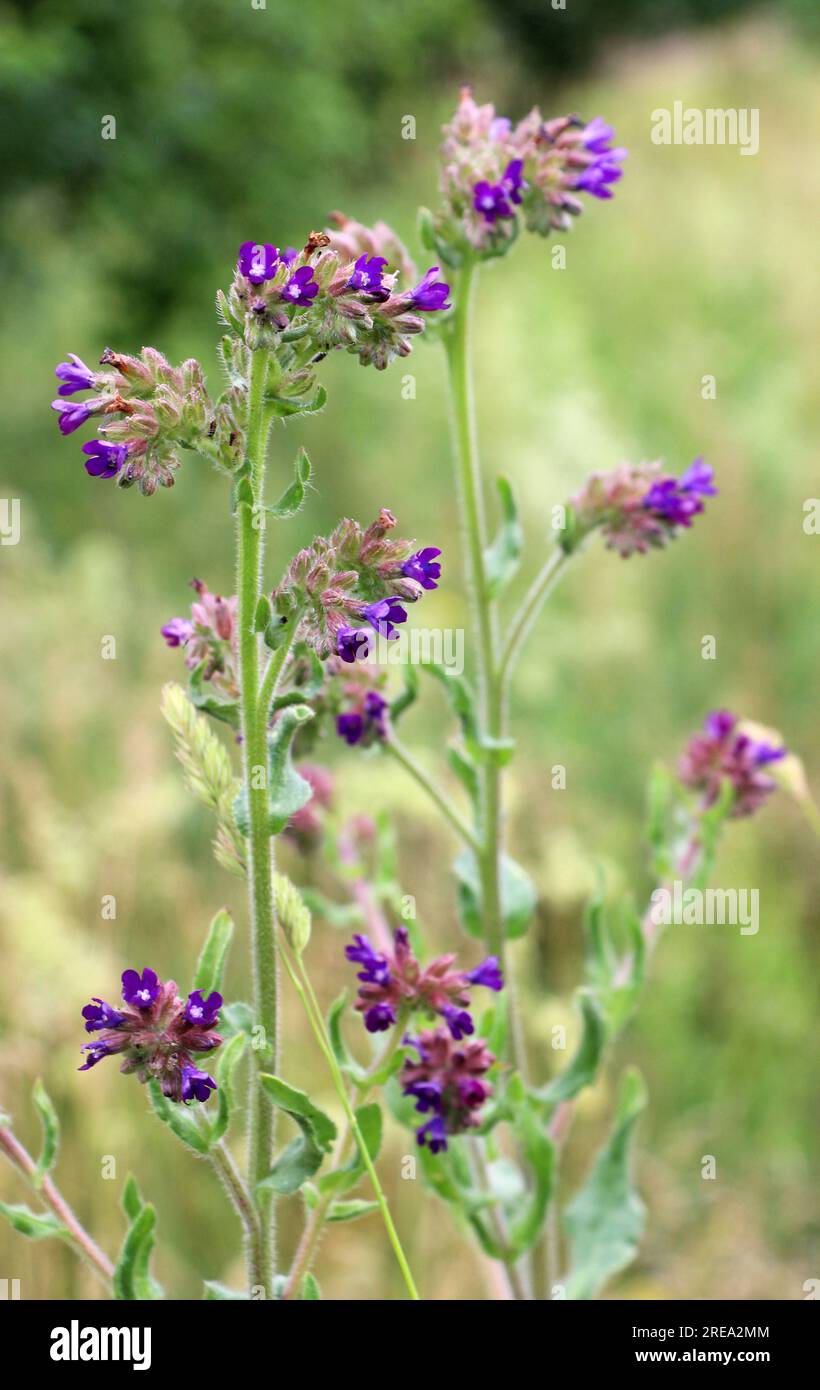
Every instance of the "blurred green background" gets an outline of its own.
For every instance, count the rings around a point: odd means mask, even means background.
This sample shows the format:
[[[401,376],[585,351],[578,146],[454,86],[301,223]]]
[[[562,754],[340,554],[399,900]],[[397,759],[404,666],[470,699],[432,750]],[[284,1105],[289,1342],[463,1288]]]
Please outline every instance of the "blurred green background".
[[[109,1252],[121,1241],[118,1193],[129,1169],[158,1209],[162,1242],[157,1272],[175,1296],[199,1297],[201,1278],[239,1279],[233,1222],[216,1184],[149,1115],[144,1093],[112,1065],[79,1076],[80,1008],[92,992],[111,997],[124,966],[148,964],[186,984],[208,919],[226,901],[244,924],[243,888],[212,864],[209,820],[187,798],[158,709],[160,685],[181,670],[158,636],[161,623],[188,605],[190,576],[231,591],[231,543],[224,483],[193,459],[172,491],[147,500],[85,478],[77,436],[61,441],[51,410],[54,365],[71,350],[93,363],[105,343],[128,352],[155,343],[173,360],[196,354],[215,378],[213,299],[245,238],[297,244],[337,206],[367,222],[384,217],[412,244],[416,203],[435,203],[438,133],[466,79],[501,112],[604,113],[631,154],[614,203],[589,205],[568,238],[566,270],[552,269],[551,246],[529,237],[481,283],[477,345],[478,401],[486,473],[508,472],[523,502],[530,571],[544,549],[552,504],[566,499],[590,470],[662,455],[677,472],[701,451],[716,468],[721,496],[669,552],[624,562],[596,546],[573,569],[538,628],[514,690],[520,758],[509,786],[509,843],[540,886],[538,920],[513,955],[524,989],[531,1054],[544,1075],[555,1065],[549,1029],[567,1020],[580,970],[582,905],[602,864],[612,891],[649,892],[642,841],[644,784],[654,758],[669,762],[708,708],[722,704],[781,729],[819,787],[817,578],[820,538],[802,532],[803,503],[820,489],[808,442],[819,424],[812,369],[820,295],[813,268],[819,197],[806,172],[820,136],[817,38],[810,4],[623,3],[616,7],[510,2],[272,0],[260,11],[247,0],[153,0],[124,7],[101,0],[0,4],[0,112],[6,144],[2,216],[4,413],[3,496],[21,498],[22,541],[0,551],[3,615],[0,720],[3,729],[0,1018],[1,1102],[31,1146],[37,1142],[29,1088],[42,1075],[64,1119],[60,1184]],[[638,1177],[651,1214],[639,1261],[608,1292],[623,1297],[801,1299],[803,1280],[817,1276],[816,1106],[817,840],[783,794],[752,823],[731,827],[717,881],[760,888],[761,932],[676,928],[665,938],[639,1018],[622,1040],[608,1076],[584,1100],[562,1178],[570,1192],[606,1125],[618,1062],[636,1061],[647,1075],[652,1103],[640,1131]],[[345,513],[366,521],[388,504],[407,533],[446,549],[446,584],[426,603],[431,624],[465,622],[439,349],[420,343],[409,365],[377,375],[344,356],[326,363],[327,412],[273,437],[273,470],[285,474],[300,442],[314,458],[316,490],[271,565]],[[338,813],[385,810],[397,826],[401,877],[432,943],[460,947],[448,869],[453,847],[398,772],[330,742],[321,755],[338,773]],[[382,1167],[426,1298],[484,1297],[486,1285],[475,1256],[416,1184],[389,1181],[409,1139],[394,1131]],[[374,1218],[330,1232],[318,1271],[326,1297],[401,1297],[387,1242]],[[760,108],[761,151],[652,145],[650,113],[673,103]],[[93,1297],[94,1287],[66,1249],[23,1241],[0,1226],[0,1275],[21,1278],[23,1297]],[[332,1105],[322,1067],[289,998],[283,1073]],[[449,732],[449,714],[433,689],[404,725],[405,737],[432,766]],[[319,923],[310,952],[318,990],[328,1003],[349,977],[338,932]],[[289,1251],[299,1231],[299,1200],[282,1202],[281,1243]],[[247,960],[235,951],[228,991],[242,992]],[[23,1189],[4,1165],[0,1195],[22,1201]],[[550,790],[552,764],[567,765],[568,790]],[[717,1181],[700,1179],[702,1155],[716,1155]],[[116,895],[117,920],[101,920],[102,895]],[[704,634],[717,637],[717,661],[700,659]],[[102,116],[117,117],[117,140],[100,139]],[[416,375],[416,400],[401,397],[404,370]],[[117,1182],[101,1178],[102,1156],[116,1157]],[[417,140],[400,138],[404,115],[416,116]],[[701,398],[703,375],[716,376],[717,399]],[[286,852],[297,880],[317,872]],[[116,637],[116,661],[100,659],[105,636]]]

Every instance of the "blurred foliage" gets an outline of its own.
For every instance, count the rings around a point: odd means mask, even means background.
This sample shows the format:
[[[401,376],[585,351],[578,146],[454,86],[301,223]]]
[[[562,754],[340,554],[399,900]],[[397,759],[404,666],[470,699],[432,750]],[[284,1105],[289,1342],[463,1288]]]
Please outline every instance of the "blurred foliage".
[[[221,1259],[235,1232],[215,1180],[161,1132],[138,1085],[111,1065],[79,1076],[80,1008],[91,993],[111,993],[123,966],[151,964],[187,986],[210,917],[223,900],[243,922],[243,889],[211,863],[209,817],[187,797],[159,711],[160,685],[181,673],[157,629],[187,604],[192,573],[227,591],[232,583],[225,485],[190,460],[172,492],[147,501],[85,478],[76,437],[60,440],[50,410],[54,364],[70,349],[91,361],[105,342],[130,351],[149,338],[174,358],[197,354],[214,374],[212,297],[245,237],[296,242],[335,205],[368,220],[382,215],[411,241],[416,202],[433,202],[437,133],[463,77],[513,115],[530,104],[608,114],[631,155],[614,203],[588,208],[567,242],[567,270],[553,270],[549,246],[529,240],[483,280],[476,348],[481,432],[488,477],[503,469],[519,492],[527,535],[525,584],[549,528],[550,512],[592,469],[663,454],[675,470],[702,451],[717,470],[721,496],[669,553],[623,562],[596,548],[574,566],[536,631],[513,694],[521,755],[509,788],[509,839],[540,887],[539,919],[516,953],[533,1063],[557,1071],[551,1028],[576,1025],[569,995],[580,974],[582,906],[601,864],[612,889],[649,890],[641,838],[644,781],[656,756],[669,763],[706,708],[722,703],[783,730],[817,786],[817,538],[802,533],[803,501],[818,491],[806,441],[820,424],[811,366],[819,296],[810,276],[818,195],[805,176],[820,116],[815,53],[765,16],[639,46],[648,6],[540,8],[524,28],[525,5],[277,3],[263,11],[221,0],[112,6],[104,0],[1,4],[0,107],[9,149],[2,211],[5,494],[22,498],[22,543],[0,551],[4,619],[0,714],[7,751],[0,794],[1,1100],[33,1143],[32,1079],[42,1074],[64,1122],[60,1181],[108,1250],[119,1241],[118,1189],[129,1169],[160,1214],[159,1279],[178,1292],[198,1297],[200,1277],[237,1280]],[[815,1026],[819,873],[815,844],[790,802],[778,797],[754,823],[731,828],[718,881],[760,887],[761,933],[672,928],[654,965],[652,986],[615,1062],[638,1062],[650,1083],[638,1178],[651,1216],[639,1263],[615,1288],[624,1297],[796,1298],[815,1269],[816,1072],[806,1046]],[[271,580],[289,552],[346,513],[368,521],[383,503],[395,509],[404,531],[446,548],[446,584],[426,601],[425,621],[458,627],[465,616],[437,349],[420,345],[410,362],[417,396],[404,399],[401,373],[359,372],[349,359],[328,361],[326,414],[274,436],[272,458],[284,477],[301,442],[314,459],[316,491],[270,556]],[[469,951],[455,924],[448,870],[452,847],[400,772],[334,745],[320,751],[338,773],[338,813],[386,809],[399,826],[401,875],[431,942]],[[381,1164],[428,1297],[483,1296],[484,1278],[417,1184],[389,1181],[408,1139],[391,1129]],[[761,151],[754,159],[720,148],[658,148],[649,141],[650,111],[677,100],[761,108]],[[322,1246],[322,1284],[328,1297],[400,1296],[387,1245],[366,1222],[332,1232]],[[39,1297],[93,1293],[69,1251],[16,1241],[0,1229],[0,1264]],[[571,1193],[613,1109],[611,1078],[586,1095],[561,1187]],[[317,921],[309,959],[323,1001],[348,980],[340,935]],[[404,734],[431,763],[450,729],[442,697],[429,689]],[[334,1110],[319,1058],[304,1046],[289,1049],[288,1078]],[[290,1249],[300,1221],[297,1199],[282,1204],[282,1246]],[[283,866],[299,883],[322,874],[284,850]],[[284,1036],[304,1037],[300,1014],[287,997]],[[240,940],[227,985],[236,991],[246,969]],[[718,1181],[700,1179],[701,1155],[717,1156]],[[718,661],[700,660],[703,635],[717,635]],[[551,791],[549,769],[567,766],[567,791]],[[100,118],[117,116],[117,141],[100,140]],[[120,1182],[100,1178],[103,1156],[116,1157]],[[1,1169],[0,1193],[21,1200],[12,1173]],[[401,117],[416,116],[417,140],[401,140]],[[599,53],[607,65],[581,74],[575,63]],[[116,896],[117,919],[101,919],[102,895]],[[706,372],[717,375],[717,400],[699,393]],[[100,659],[104,637],[116,637],[116,660]],[[661,7],[682,20],[707,6]]]

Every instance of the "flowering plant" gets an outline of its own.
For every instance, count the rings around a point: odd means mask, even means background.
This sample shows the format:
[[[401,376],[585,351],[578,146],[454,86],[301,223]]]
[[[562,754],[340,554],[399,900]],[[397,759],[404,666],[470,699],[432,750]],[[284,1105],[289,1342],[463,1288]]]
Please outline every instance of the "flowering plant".
[[[153,347],[133,355],[105,348],[96,371],[73,353],[56,367],[58,428],[65,437],[94,420],[98,437],[81,447],[90,477],[149,497],[172,484],[185,456],[198,455],[222,474],[235,536],[237,593],[219,596],[196,578],[190,613],[168,617],[161,636],[181,656],[188,684],[165,686],[163,707],[190,790],[215,816],[215,857],[232,874],[247,881],[252,999],[224,1000],[221,979],[234,925],[224,909],[213,919],[187,992],[149,967],[123,970],[121,1003],[95,995],[81,1010],[86,1032],[81,1071],[113,1058],[146,1087],[157,1120],[219,1174],[243,1234],[247,1278],[241,1292],[206,1280],[207,1298],[317,1298],[314,1260],[324,1226],[378,1210],[411,1299],[420,1295],[377,1172],[384,1106],[409,1133],[423,1179],[475,1240],[500,1296],[590,1298],[634,1256],[644,1213],[629,1172],[629,1140],[646,1094],[632,1069],[621,1080],[611,1135],[564,1214],[565,1248],[556,1236],[557,1167],[579,1094],[596,1080],[611,1044],[633,1013],[659,933],[655,915],[590,906],[578,1049],[562,1071],[533,1078],[515,992],[510,943],[526,932],[536,906],[535,885],[504,848],[504,774],[516,751],[508,721],[511,681],[526,639],[555,583],[598,532],[621,557],[642,556],[689,530],[717,492],[712,469],[699,457],[677,476],[660,463],[625,464],[592,476],[561,510],[563,521],[518,609],[502,623],[500,605],[521,563],[522,531],[511,485],[500,480],[501,530],[489,539],[473,418],[470,343],[473,283],[482,263],[508,255],[521,234],[567,232],[589,198],[611,200],[626,156],[604,119],[544,118],[536,108],[515,125],[465,92],[443,135],[440,208],[420,214],[420,236],[434,263],[421,275],[397,235],[382,222],[370,229],[338,212],[298,250],[250,240],[241,245],[230,285],[217,295],[225,388],[213,396],[198,361],[173,366]],[[383,505],[368,526],[347,518],[292,556],[283,540],[287,521],[306,504],[313,464],[302,450],[276,501],[268,493],[268,444],[275,424],[323,409],[322,360],[341,350],[382,371],[434,325],[444,350],[451,395],[455,473],[473,618],[473,669],[466,679],[428,661],[421,665],[447,689],[459,729],[448,754],[457,796],[420,765],[395,732],[421,689],[412,666],[398,692],[372,647],[397,643],[410,607],[433,598],[445,570],[440,546],[398,537],[396,517]],[[723,826],[760,809],[792,761],[778,737],[761,736],[721,709],[689,741],[675,776],[657,771],[650,792],[652,867],[658,882],[705,883]],[[348,756],[391,756],[421,788],[461,847],[454,866],[460,922],[482,952],[427,957],[423,935],[396,883],[385,829],[363,817],[334,827],[332,777],[314,756],[323,738],[337,738]],[[0,1148],[38,1192],[45,1210],[3,1209],[22,1234],[66,1238],[118,1298],[163,1297],[148,1265],[155,1237],[153,1211],[130,1178],[122,1198],[129,1231],[114,1263],[80,1225],[51,1178],[58,1128],[55,1109],[40,1086],[34,1095],[47,1137],[38,1163],[3,1122]],[[279,1024],[280,962],[302,1005],[336,1091],[344,1128],[285,1078]],[[330,1008],[320,1005],[306,966],[313,919],[352,933],[338,960],[347,986]],[[307,856],[324,849],[348,900],[339,903],[276,872],[273,850],[282,835]],[[276,1248],[275,1203],[298,1192],[306,1208],[302,1238],[290,1255]],[[248,1062],[247,1162],[235,1155],[237,1074]],[[265,540],[272,534],[273,577],[265,569]],[[349,1196],[366,1180],[374,1199]],[[476,989],[489,1001],[476,1018]],[[297,1133],[282,1145],[284,1123]]]

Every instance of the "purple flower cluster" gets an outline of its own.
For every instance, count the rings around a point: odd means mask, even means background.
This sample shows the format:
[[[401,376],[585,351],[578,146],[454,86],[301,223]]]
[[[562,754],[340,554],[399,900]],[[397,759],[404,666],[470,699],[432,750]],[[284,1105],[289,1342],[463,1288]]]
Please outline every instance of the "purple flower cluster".
[[[489,957],[471,972],[453,968],[455,955],[448,954],[437,957],[423,969],[411,949],[407,928],[401,927],[395,930],[393,949],[389,955],[376,951],[366,936],[357,934],[345,951],[346,958],[362,967],[357,976],[360,981],[356,1009],[363,1013],[365,1025],[369,1032],[385,1031],[409,1013],[420,1010],[429,1015],[443,1018],[452,1037],[457,1041],[475,1031],[469,1011],[471,987],[480,986],[496,991],[503,989],[503,980],[496,957]]]
[[[718,799],[723,784],[727,778],[735,791],[730,814],[733,818],[748,816],[758,809],[776,788],[777,784],[764,769],[786,757],[787,749],[754,739],[738,730],[738,717],[725,709],[708,714],[702,730],[691,737],[679,761],[678,770],[682,783],[702,794],[705,806],[710,806]]]
[[[601,527],[608,547],[615,549],[624,557],[661,547],[681,528],[690,528],[694,517],[704,511],[704,498],[718,494],[713,482],[713,470],[699,456],[679,478],[663,473],[659,463],[622,466],[610,472],[591,475],[581,492],[572,499],[575,527],[568,539],[568,544],[575,545],[597,527]]]
[[[58,414],[59,429],[65,437],[85,425],[92,417],[103,416],[106,423],[99,428],[103,437],[82,445],[87,474],[100,479],[117,479],[121,487],[137,484],[145,495],[151,495],[159,485],[170,486],[179,463],[177,448],[204,448],[216,431],[217,419],[207,395],[201,366],[192,359],[175,369],[157,350],[145,348],[138,358],[105,349],[99,364],[109,370],[94,372],[74,353],[54,369],[60,383],[57,399],[50,404]],[[84,390],[97,393],[82,401],[64,399]]]
[[[125,1074],[135,1073],[141,1082],[157,1081],[166,1097],[174,1102],[206,1101],[217,1085],[211,1076],[196,1066],[193,1056],[219,1048],[223,1039],[214,1031],[223,999],[215,990],[204,999],[200,990],[193,991],[183,1002],[173,981],[163,983],[152,969],[146,968],[140,973],[130,968],[122,974],[123,1008],[115,1008],[96,996],[82,1011],[87,1033],[98,1033],[99,1037],[81,1048],[88,1054],[81,1070],[89,1070],[105,1058],[114,1055],[122,1055],[121,1070]]]
[[[161,628],[161,634],[170,648],[185,648],[185,664],[191,670],[202,667],[202,680],[211,681],[221,694],[229,698],[238,697],[238,657],[237,596],[224,597],[212,593],[202,581],[195,579],[190,582],[198,596],[191,606],[191,620],[178,616],[171,619]]]
[[[479,1109],[493,1093],[493,1086],[484,1078],[496,1060],[481,1038],[471,1038],[466,1042],[453,1038],[443,1027],[422,1032],[417,1038],[406,1037],[404,1041],[416,1050],[419,1061],[406,1057],[400,1075],[404,1095],[414,1098],[416,1110],[423,1116],[431,1116],[416,1130],[417,1143],[421,1146],[427,1145],[433,1154],[447,1150],[448,1136],[462,1134],[480,1123]]]
[[[355,707],[339,714],[336,719],[337,734],[351,746],[359,744],[365,746],[386,736],[388,703],[377,690],[371,689],[366,691]]]
[[[407,621],[407,614],[402,602],[392,596],[367,604],[360,605],[359,614],[370,626],[345,624],[336,630],[337,655],[347,664],[368,659],[373,631],[389,642],[398,638],[397,626]],[[415,601],[423,592],[437,589],[442,567],[436,558],[442,554],[438,547],[426,547],[407,558],[399,567],[399,574],[409,581],[404,602]]]
[[[444,128],[441,183],[445,205],[434,219],[434,234],[445,256],[447,246],[468,246],[480,253],[496,255],[510,247],[520,224],[541,235],[568,228],[582,210],[581,193],[605,200],[613,197],[613,186],[622,176],[626,149],[613,145],[614,131],[600,116],[587,123],[573,115],[546,120],[537,107],[516,124],[496,114],[492,104],[477,105],[469,89],[464,88],[454,117]]]

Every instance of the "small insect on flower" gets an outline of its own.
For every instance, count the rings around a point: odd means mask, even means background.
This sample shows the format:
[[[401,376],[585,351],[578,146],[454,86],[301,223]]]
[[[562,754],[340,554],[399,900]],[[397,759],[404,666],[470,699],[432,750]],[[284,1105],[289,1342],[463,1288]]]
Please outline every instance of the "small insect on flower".
[[[401,927],[394,932],[393,951],[388,955],[377,952],[365,935],[357,934],[345,950],[346,959],[363,966],[357,977],[360,982],[356,1007],[364,1016],[365,1027],[371,1032],[385,1031],[403,1017],[417,1010],[444,1019],[453,1038],[459,1040],[475,1031],[469,1009],[471,988],[477,985],[497,992],[503,988],[503,979],[496,957],[489,957],[471,972],[453,967],[456,957],[452,954],[439,955],[425,967],[421,966],[411,948],[407,928]]]
[[[222,1038],[214,1031],[223,999],[215,990],[204,999],[200,990],[193,991],[185,1001],[178,995],[175,981],[162,982],[151,968],[146,968],[140,973],[130,968],[122,974],[123,1008],[117,1009],[96,996],[82,1011],[86,1031],[100,1036],[80,1049],[88,1055],[80,1070],[89,1070],[108,1056],[121,1055],[121,1072],[136,1074],[140,1082],[157,1081],[166,1097],[174,1102],[206,1101],[216,1084],[212,1077],[197,1068],[194,1059],[197,1054],[213,1051],[221,1045]]]

